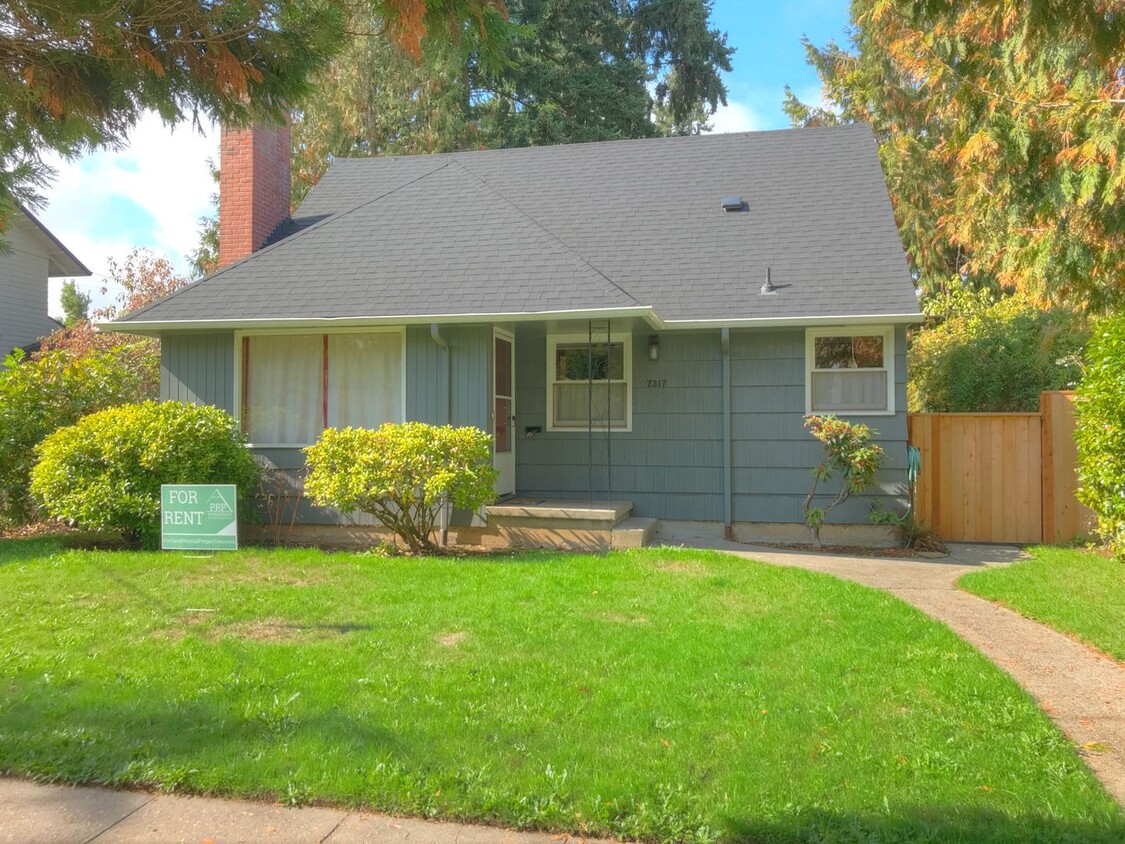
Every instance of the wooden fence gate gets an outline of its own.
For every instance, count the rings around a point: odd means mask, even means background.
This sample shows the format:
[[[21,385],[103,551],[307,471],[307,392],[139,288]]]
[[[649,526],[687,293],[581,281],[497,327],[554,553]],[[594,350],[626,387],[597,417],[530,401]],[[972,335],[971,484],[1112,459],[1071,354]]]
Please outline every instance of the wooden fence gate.
[[[1074,438],[1073,392],[1047,392],[1042,394],[1040,412],[987,414],[969,413],[909,414],[908,423],[909,443],[921,450],[922,465],[914,502],[916,518],[936,531],[944,540],[1013,543],[1063,542],[1093,533],[1094,519],[1092,512],[1077,501],[1077,456]]]

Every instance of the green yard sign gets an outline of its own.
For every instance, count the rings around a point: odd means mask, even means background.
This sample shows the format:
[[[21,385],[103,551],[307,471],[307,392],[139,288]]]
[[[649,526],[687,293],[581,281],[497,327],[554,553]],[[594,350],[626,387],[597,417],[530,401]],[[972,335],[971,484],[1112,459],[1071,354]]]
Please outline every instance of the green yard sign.
[[[238,550],[236,485],[197,485],[166,484],[161,486],[161,546],[163,550]]]

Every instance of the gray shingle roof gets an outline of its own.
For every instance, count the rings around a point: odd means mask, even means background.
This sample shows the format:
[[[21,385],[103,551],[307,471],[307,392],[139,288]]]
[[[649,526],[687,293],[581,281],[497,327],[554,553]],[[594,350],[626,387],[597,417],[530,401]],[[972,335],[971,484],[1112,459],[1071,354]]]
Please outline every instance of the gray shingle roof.
[[[916,314],[918,307],[869,126],[839,127],[460,153],[435,156],[338,160],[310,193],[281,241],[125,320],[272,319],[522,313],[650,306],[666,321],[833,317]],[[724,212],[720,199],[741,194],[747,211]],[[768,266],[777,295],[759,295]]]

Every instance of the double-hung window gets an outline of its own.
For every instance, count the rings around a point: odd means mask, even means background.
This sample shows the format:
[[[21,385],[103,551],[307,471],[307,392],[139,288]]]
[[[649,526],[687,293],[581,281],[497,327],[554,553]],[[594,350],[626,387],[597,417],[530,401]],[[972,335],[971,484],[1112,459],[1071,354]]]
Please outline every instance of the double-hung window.
[[[398,422],[403,420],[403,333],[397,330],[365,333],[245,335],[241,337],[240,422],[252,445],[302,446],[314,443],[325,427],[377,427],[386,422]]]
[[[631,378],[632,362],[631,335],[614,336],[601,340],[584,335],[549,335],[547,347],[547,398],[548,430],[631,430]]]
[[[806,333],[806,406],[809,414],[886,415],[894,412],[894,329],[864,329],[851,330],[835,329],[809,329]]]

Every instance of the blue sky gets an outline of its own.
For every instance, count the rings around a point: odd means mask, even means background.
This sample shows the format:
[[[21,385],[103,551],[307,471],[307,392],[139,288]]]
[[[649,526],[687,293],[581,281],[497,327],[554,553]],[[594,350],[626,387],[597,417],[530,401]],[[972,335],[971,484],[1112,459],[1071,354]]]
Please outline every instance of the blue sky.
[[[96,151],[76,161],[51,160],[59,175],[46,193],[48,204],[40,213],[41,220],[94,272],[93,278],[77,280],[80,288],[93,294],[96,306],[107,303],[114,293],[101,294],[109,258],[121,260],[133,246],[150,248],[165,255],[186,273],[187,257],[197,242],[198,218],[207,213],[213,188],[207,164],[208,157],[217,157],[218,132],[209,126],[203,134],[186,125],[169,129],[151,114],[136,129],[127,148],[119,151]],[[805,34],[817,45],[846,38],[848,0],[714,0],[712,23],[729,34],[729,43],[736,48],[732,73],[727,75],[728,105],[712,119],[716,132],[779,129],[789,125],[781,107],[786,83],[804,100],[819,100],[819,85],[815,72],[806,64],[800,38]],[[63,280],[54,280],[51,292],[51,314],[59,314],[58,295]]]

